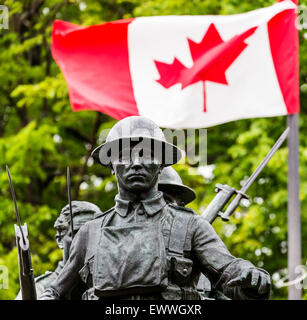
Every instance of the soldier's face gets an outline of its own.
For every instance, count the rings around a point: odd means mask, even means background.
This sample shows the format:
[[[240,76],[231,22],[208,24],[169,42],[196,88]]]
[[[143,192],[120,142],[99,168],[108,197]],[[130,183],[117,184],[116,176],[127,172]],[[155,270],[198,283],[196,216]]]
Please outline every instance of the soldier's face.
[[[164,197],[166,201],[166,202],[175,204],[176,205],[181,206],[185,206],[184,202],[178,197],[177,197],[174,195],[169,193],[163,192]]]
[[[64,245],[63,243],[63,239],[67,233],[69,225],[65,216],[61,214],[57,220],[56,221],[54,226],[56,230],[56,241],[57,243],[59,248],[63,250]]]
[[[140,192],[148,190],[154,186],[157,183],[159,175],[161,171],[161,165],[159,162],[150,151],[140,148],[135,147],[130,150],[122,150],[119,156],[119,159],[117,159],[112,162],[112,166],[118,182],[119,187],[133,192]]]

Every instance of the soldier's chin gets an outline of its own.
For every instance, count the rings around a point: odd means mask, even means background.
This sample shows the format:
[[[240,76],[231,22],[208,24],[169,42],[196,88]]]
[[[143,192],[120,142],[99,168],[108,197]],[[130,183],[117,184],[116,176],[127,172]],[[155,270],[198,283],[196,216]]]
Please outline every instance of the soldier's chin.
[[[147,191],[149,188],[149,186],[145,183],[141,181],[133,181],[132,183],[131,181],[129,188],[130,186],[131,191],[136,191],[138,192],[143,191]]]

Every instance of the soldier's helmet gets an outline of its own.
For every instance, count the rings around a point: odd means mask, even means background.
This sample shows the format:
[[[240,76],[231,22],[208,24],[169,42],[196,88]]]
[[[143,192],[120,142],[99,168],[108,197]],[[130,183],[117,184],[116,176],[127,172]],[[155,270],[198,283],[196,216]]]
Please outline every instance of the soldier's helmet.
[[[131,150],[131,148],[137,146],[145,150],[149,150],[154,156],[164,167],[172,165],[179,161],[182,155],[180,150],[175,145],[168,143],[161,129],[151,120],[142,116],[133,116],[129,117],[126,117],[115,124],[110,131],[106,139],[106,142],[97,147],[92,153],[93,159],[104,166],[110,166],[112,160],[119,158],[122,150]]]
[[[79,230],[80,227],[88,221],[92,220],[95,216],[102,213],[99,207],[92,203],[85,201],[72,201],[72,213],[74,222],[73,226],[75,231]],[[55,228],[58,229],[65,226],[68,230],[68,228],[70,224],[70,217],[69,204],[67,204],[61,211],[61,212],[59,216],[54,225]]]
[[[185,185],[183,183],[181,178],[175,169],[171,167],[167,167],[163,169],[159,178],[158,187],[159,190],[176,198],[181,200],[185,205],[191,202],[196,198],[196,194],[195,193],[192,189]]]

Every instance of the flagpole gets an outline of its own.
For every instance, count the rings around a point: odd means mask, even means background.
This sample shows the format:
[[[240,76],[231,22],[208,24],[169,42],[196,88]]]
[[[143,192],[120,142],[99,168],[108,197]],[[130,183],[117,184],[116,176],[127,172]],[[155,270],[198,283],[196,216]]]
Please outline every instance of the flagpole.
[[[295,280],[299,275],[295,270],[297,266],[301,265],[301,224],[300,211],[299,188],[300,183],[299,176],[299,150],[298,152],[299,141],[298,114],[288,115],[288,125],[290,128],[288,139],[288,265],[289,281]],[[290,285],[288,289],[288,300],[301,300],[302,294],[302,290],[297,288],[295,285]]]

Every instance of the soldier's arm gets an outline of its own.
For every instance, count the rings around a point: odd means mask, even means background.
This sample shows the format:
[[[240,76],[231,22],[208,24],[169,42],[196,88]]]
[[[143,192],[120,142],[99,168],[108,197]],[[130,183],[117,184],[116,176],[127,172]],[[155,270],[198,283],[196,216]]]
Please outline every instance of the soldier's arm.
[[[250,262],[242,259],[236,258],[230,254],[230,253],[223,242],[210,224],[199,216],[196,216],[191,227],[193,233],[192,238],[192,252],[199,264],[202,272],[208,275],[216,289],[220,290],[231,299],[266,299],[269,297],[270,285],[270,281],[268,273],[264,270],[256,267]],[[252,282],[255,279],[244,279],[244,277],[254,277],[259,283],[258,287],[240,286],[243,280]]]
[[[71,246],[69,258],[65,265],[58,276],[43,293],[40,300],[55,300],[66,299],[70,294],[73,288],[77,285],[80,280],[79,271],[82,267],[84,263],[86,248],[88,237],[88,226],[84,224],[80,229],[74,238]]]

